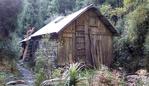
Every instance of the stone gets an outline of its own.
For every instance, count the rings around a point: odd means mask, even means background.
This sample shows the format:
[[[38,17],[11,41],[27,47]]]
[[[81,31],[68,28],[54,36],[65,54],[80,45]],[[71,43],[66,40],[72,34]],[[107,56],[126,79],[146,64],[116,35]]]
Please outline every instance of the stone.
[[[56,85],[64,82],[64,79],[62,78],[56,78],[54,79],[46,80],[41,83],[41,86],[54,86],[52,85],[56,86],[54,85],[58,86]]]
[[[8,85],[13,85],[24,84],[25,86],[25,81],[23,80],[17,80],[15,81],[10,81],[5,84]]]
[[[139,69],[141,70],[136,71],[136,75],[137,74],[141,76],[143,76],[147,75],[147,70],[143,69]]]

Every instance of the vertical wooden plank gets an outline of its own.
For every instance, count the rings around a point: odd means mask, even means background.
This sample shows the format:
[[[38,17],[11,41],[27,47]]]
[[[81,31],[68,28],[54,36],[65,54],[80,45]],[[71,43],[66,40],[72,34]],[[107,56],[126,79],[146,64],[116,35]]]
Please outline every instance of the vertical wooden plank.
[[[100,36],[98,34],[97,39],[97,45],[96,43],[97,47],[96,51],[97,53],[97,59],[98,63],[97,61],[98,65],[97,63],[98,67],[96,68],[100,68],[100,63],[101,65],[100,59],[101,61],[100,56]]]
[[[107,47],[108,45],[108,51],[107,49],[108,53],[107,60],[107,64],[109,67],[112,61],[112,36],[108,36],[108,42]]]
[[[72,52],[72,47],[73,49],[72,42],[72,38],[68,38],[69,40],[69,44],[68,51],[69,63],[72,64],[73,63]],[[71,35],[72,35],[72,34],[71,33]]]
[[[65,50],[66,45],[65,47],[65,42],[64,38],[61,39],[60,52],[60,57],[59,55],[61,65],[65,65],[66,57],[66,53],[64,52]]]
[[[91,53],[91,38],[90,33],[89,29],[90,31],[89,26],[89,17],[86,13],[85,19],[86,17],[85,26],[85,40],[86,54],[86,64],[90,66],[93,66],[93,61]]]
[[[84,25],[82,26],[77,26],[75,36],[76,34],[76,39],[75,37],[76,41],[75,39],[76,51],[76,57],[78,58],[77,62],[78,61],[82,63],[85,63],[85,51],[84,53],[85,49],[85,32]]]
[[[76,60],[76,58],[75,53],[76,55],[75,48],[75,39],[76,41],[75,37],[76,25],[76,21],[74,21],[72,28],[72,34],[73,32],[72,37],[72,55],[73,59],[72,57],[73,61],[74,63]]]

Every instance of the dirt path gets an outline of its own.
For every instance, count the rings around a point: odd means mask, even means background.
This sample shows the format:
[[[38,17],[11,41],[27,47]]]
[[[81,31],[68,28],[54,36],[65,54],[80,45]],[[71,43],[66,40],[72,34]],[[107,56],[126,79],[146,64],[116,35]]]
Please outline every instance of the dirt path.
[[[35,81],[35,79],[32,72],[28,69],[24,67],[23,66],[22,64],[18,63],[17,64],[17,68],[19,71],[23,80],[25,81],[28,86],[35,86],[34,79]]]

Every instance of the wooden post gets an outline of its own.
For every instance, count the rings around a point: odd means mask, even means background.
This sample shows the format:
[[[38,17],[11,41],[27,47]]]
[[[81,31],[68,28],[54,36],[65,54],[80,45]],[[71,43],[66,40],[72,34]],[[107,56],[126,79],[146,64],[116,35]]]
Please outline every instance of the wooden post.
[[[22,60],[24,61],[26,57],[29,45],[29,38],[26,42],[26,46],[24,51]],[[33,33],[35,28],[33,26],[32,28],[30,27],[26,34],[26,38],[27,38]]]

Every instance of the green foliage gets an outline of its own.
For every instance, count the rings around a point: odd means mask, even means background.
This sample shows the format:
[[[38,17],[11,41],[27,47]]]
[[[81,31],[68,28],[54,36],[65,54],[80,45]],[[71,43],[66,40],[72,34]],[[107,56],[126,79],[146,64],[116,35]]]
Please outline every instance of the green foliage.
[[[75,0],[70,0],[72,1],[68,0],[62,0],[64,1],[60,0],[55,0],[56,4],[56,8],[57,8],[59,14],[64,14],[64,15],[68,13],[66,12],[72,11],[75,5]]]
[[[109,14],[109,11],[113,8],[109,5],[103,5],[100,7],[100,11],[104,14]]]
[[[75,5],[75,9],[73,10],[78,10],[82,7],[85,6],[85,0],[79,0],[81,1],[77,0],[76,0]]]
[[[109,4],[113,7],[115,8],[116,7],[122,7],[123,5],[123,0],[105,0],[104,2],[105,4]]]
[[[21,1],[15,0],[1,0],[0,3],[1,4],[0,9],[1,14],[0,15],[0,34],[1,32],[0,37],[0,41],[3,40],[1,41],[6,40],[8,39],[6,38],[11,38],[11,37],[10,33],[15,32],[16,28],[14,27],[16,27],[16,23],[17,15],[20,9],[19,9],[21,6]]]
[[[130,42],[131,49],[132,53],[131,51],[131,56],[134,67],[139,66],[143,66],[143,67],[147,64],[143,64],[145,63],[144,60],[145,54],[144,56],[145,45],[144,47],[145,40],[147,37],[148,31],[149,33],[148,22],[148,11],[149,9],[146,9],[146,4],[147,3],[143,4],[137,7],[137,9],[130,14],[128,19],[129,19],[128,22],[129,23],[128,26],[128,39]]]
[[[121,23],[120,22],[121,20],[119,19],[118,23],[119,23],[116,27],[121,33],[121,35],[119,37],[115,38],[114,45],[115,49],[114,47],[115,53],[115,57],[117,57],[118,58],[114,60],[117,61],[117,65],[122,66],[129,70],[129,71],[133,72],[140,68],[141,67],[145,67],[146,63],[147,64],[149,63],[144,61],[146,61],[145,58],[147,58],[149,54],[145,52],[147,48],[146,40],[148,37],[148,9],[148,3],[145,1],[138,4],[137,3],[139,2],[132,2],[137,4],[134,4],[131,6],[135,8],[133,10],[126,9],[126,11],[129,14],[125,14]],[[128,10],[130,11],[128,12],[127,10]]]
[[[141,86],[145,85],[143,81],[140,79],[138,80],[137,80],[136,84],[137,86]]]
[[[77,64],[70,64],[70,65],[69,69],[65,72],[66,76],[65,74],[66,81],[66,85],[69,86],[76,86],[76,85],[78,78],[78,73],[80,68],[79,67],[80,64],[76,63]]]
[[[132,3],[133,2],[137,0],[123,0],[123,2],[125,6]]]
[[[15,58],[17,54],[16,52],[18,51],[18,47],[16,47],[17,43],[16,40],[18,39],[14,37],[16,37],[15,32],[17,30],[16,28],[16,24],[17,16],[20,10],[21,5],[21,1],[17,0],[1,0],[0,3],[1,4],[0,9],[1,14],[0,15],[0,59],[3,58]]]
[[[33,1],[27,0],[23,0],[23,3],[22,10],[18,17],[18,24],[17,24],[19,29],[18,30],[19,33],[17,33],[22,35],[23,34],[23,30],[24,32],[26,28],[27,29],[29,26],[30,25],[34,26],[37,25],[42,25],[38,23],[37,20],[40,22],[38,19],[38,15],[37,17],[38,13],[38,9],[37,11],[38,7],[38,4],[37,6],[36,0],[31,0]]]
[[[138,6],[143,3],[145,2],[145,4],[147,0],[123,0],[124,5],[125,7],[134,6]]]
[[[96,70],[92,69],[85,69],[83,70],[82,70],[78,73],[80,73],[80,77],[82,77],[83,79],[83,77],[87,78],[91,78],[95,73]]]
[[[142,5],[140,6],[136,9],[136,10],[129,14],[127,20],[128,18],[128,37],[130,41],[134,41],[132,40],[136,39],[136,35],[138,35],[137,28],[140,28],[138,26],[144,21],[145,21],[147,14],[147,9],[144,9],[146,8]],[[144,25],[143,27],[145,27]]]
[[[4,85],[5,84],[6,74],[7,73],[1,72],[0,73],[0,81],[1,85]]]
[[[39,70],[44,68],[45,62],[46,60],[42,58],[38,58],[36,59],[35,72],[38,73],[39,71]]]
[[[57,14],[56,3],[55,5],[55,0],[23,0],[22,3],[23,1],[22,9],[21,13],[18,16],[17,26],[18,30],[18,34],[22,36],[29,26],[33,26],[37,28],[35,29],[38,29],[42,27],[49,22],[49,19],[50,21],[52,17],[57,15],[56,12]]]
[[[57,69],[53,69],[52,74],[52,78],[62,77],[61,76],[61,71],[63,70]]]
[[[18,42],[19,40],[18,37],[14,33],[13,34],[11,34],[12,39],[7,39],[7,40],[0,41],[0,58],[5,58],[10,60],[11,59],[17,58],[19,56],[19,43]],[[12,40],[13,39],[13,40]]]
[[[118,23],[121,23],[123,19],[120,18],[122,18],[124,13],[126,12],[126,8],[120,7],[114,8],[113,10],[113,7],[109,4],[103,4],[105,5],[101,5],[100,8],[101,13],[105,15],[103,16],[106,16],[111,22],[114,26],[117,24],[118,25],[120,25],[116,23]],[[116,29],[121,30],[119,28]],[[121,21],[118,21],[119,20]],[[117,27],[117,26],[116,26],[116,27]]]
[[[43,68],[41,68],[38,70],[38,74],[37,72],[35,76],[36,76],[36,81],[35,82],[36,86],[40,86],[40,85],[46,78],[44,71],[43,73]]]
[[[80,69],[82,68],[80,64],[81,63],[77,63],[73,64],[70,64],[69,69],[68,67],[68,71],[67,69],[64,74],[64,79],[66,80],[66,84],[65,82],[66,86],[77,86],[77,82],[78,83],[80,79],[79,74]]]

